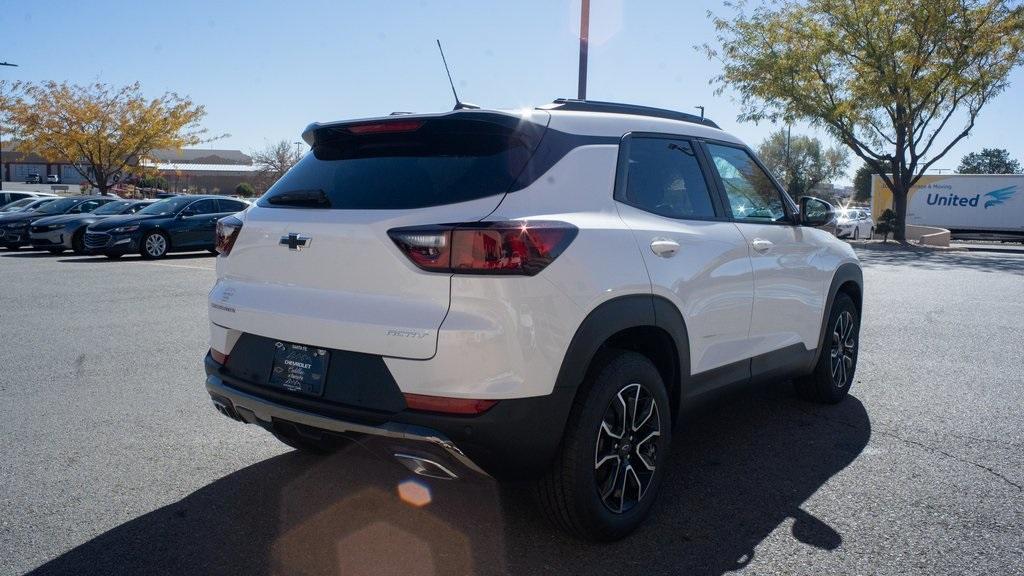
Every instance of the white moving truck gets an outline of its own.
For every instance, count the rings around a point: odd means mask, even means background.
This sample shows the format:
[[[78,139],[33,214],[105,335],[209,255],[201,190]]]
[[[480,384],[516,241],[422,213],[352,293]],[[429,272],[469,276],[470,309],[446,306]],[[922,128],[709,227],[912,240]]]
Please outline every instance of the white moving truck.
[[[909,193],[906,223],[910,225],[933,226],[949,229],[953,238],[970,239],[1024,241],[1024,175],[957,175],[927,175],[922,177]],[[877,222],[884,210],[893,206],[892,194],[879,175],[874,175],[872,183],[872,218]]]

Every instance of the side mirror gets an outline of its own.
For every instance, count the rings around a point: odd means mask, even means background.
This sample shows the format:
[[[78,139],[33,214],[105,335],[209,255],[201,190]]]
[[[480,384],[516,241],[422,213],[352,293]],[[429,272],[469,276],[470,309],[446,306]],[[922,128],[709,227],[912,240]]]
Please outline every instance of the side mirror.
[[[800,216],[799,217],[801,225],[812,227],[820,227],[828,224],[835,219],[835,209],[831,204],[825,201],[814,197],[804,196],[799,199]]]

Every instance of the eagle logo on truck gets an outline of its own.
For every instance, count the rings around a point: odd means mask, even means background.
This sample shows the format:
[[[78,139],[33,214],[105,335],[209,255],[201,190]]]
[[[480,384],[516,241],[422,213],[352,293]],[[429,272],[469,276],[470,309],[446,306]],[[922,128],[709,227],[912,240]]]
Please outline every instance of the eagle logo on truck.
[[[992,206],[1003,204],[1017,193],[1016,186],[1011,186],[1009,187],[995,190],[985,194],[985,198],[992,198],[986,200],[983,207],[986,209]]]

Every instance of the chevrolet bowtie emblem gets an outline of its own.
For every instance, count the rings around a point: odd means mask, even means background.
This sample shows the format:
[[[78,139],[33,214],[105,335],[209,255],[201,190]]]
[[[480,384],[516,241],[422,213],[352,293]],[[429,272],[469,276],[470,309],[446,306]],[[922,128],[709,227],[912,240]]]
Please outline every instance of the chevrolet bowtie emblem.
[[[279,244],[283,246],[287,246],[289,250],[296,251],[300,251],[311,243],[312,238],[306,235],[294,233],[290,233],[280,238]]]

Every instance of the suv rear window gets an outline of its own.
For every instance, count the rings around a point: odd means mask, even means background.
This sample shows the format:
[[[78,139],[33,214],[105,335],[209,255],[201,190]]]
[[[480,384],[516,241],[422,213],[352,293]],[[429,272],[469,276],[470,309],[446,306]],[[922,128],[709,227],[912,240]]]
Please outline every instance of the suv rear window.
[[[511,189],[543,134],[543,127],[514,117],[474,114],[474,118],[402,119],[380,121],[373,127],[400,122],[409,129],[377,132],[355,125],[327,126],[316,131],[314,149],[269,189],[258,201],[260,207],[306,207],[344,209],[410,209],[462,202],[504,193]]]

